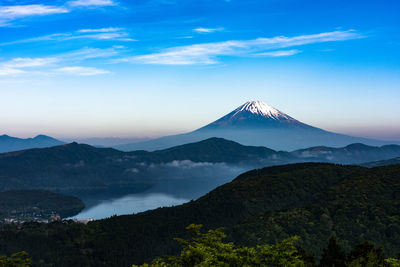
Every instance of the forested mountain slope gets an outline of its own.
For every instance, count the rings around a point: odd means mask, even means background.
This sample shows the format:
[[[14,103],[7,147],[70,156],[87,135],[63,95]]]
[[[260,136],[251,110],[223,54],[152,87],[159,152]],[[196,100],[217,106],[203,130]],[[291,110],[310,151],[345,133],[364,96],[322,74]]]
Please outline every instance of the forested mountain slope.
[[[230,183],[221,186],[199,199],[180,206],[159,209],[134,215],[117,216],[84,225],[58,223],[46,225],[26,224],[21,232],[12,227],[3,228],[0,235],[0,253],[9,254],[16,251],[27,250],[36,262],[42,260],[55,266],[128,266],[133,263],[141,263],[162,255],[176,253],[180,249],[172,237],[185,237],[185,227],[192,223],[203,224],[205,229],[225,227],[229,239],[239,244],[253,244],[275,242],[294,235],[299,235],[305,248],[319,255],[329,236],[334,232],[347,248],[363,240],[371,240],[384,248],[388,256],[393,256],[399,252],[400,228],[400,165],[394,165],[369,169],[364,167],[311,163],[271,167],[252,171],[242,174]]]

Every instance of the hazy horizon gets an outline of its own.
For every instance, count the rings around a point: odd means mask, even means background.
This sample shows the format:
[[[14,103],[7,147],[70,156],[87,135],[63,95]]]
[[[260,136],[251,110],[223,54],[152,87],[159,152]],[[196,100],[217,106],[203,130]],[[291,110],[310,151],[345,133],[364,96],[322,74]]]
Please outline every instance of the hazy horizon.
[[[30,134],[13,135],[6,132],[0,134],[5,134],[13,137],[24,138],[32,138],[38,135],[46,135],[65,141],[69,142],[76,141],[83,141],[87,139],[116,139],[127,140],[127,144],[132,139],[144,140],[157,138],[165,136],[186,133],[193,131],[205,126],[210,123],[220,118],[219,117],[209,122],[192,129],[183,129],[182,131],[176,130],[161,132],[157,134],[139,135],[125,135],[121,134],[111,135],[103,134],[105,135],[69,135],[51,134],[44,132],[33,132]],[[388,141],[400,142],[400,133],[397,134],[396,130],[393,127],[393,132],[382,132],[379,127],[358,127],[348,128],[344,127],[340,128],[340,126],[335,129],[323,128],[317,125],[309,125],[316,127],[332,132],[342,134],[350,135],[350,136],[367,138],[383,140]],[[232,110],[228,111],[224,114],[220,116],[222,117],[235,109],[232,107]],[[302,122],[307,124],[307,122],[302,121]],[[294,117],[296,120],[296,116],[291,116]]]
[[[129,140],[138,139],[140,142],[140,139],[144,140],[162,137],[165,136],[190,132],[198,129],[205,126],[209,123],[212,123],[214,120],[203,125],[199,125],[197,128],[189,129],[181,131],[162,132],[157,135],[106,135],[74,135],[69,136],[61,135],[56,135],[48,134],[41,132],[32,133],[31,135],[27,134],[23,134],[18,136],[6,133],[0,133],[20,138],[32,138],[38,135],[44,134],[61,140],[69,142],[76,141],[83,141],[87,139],[117,139],[126,140],[129,144]],[[382,133],[378,127],[370,128],[352,128],[348,129],[344,128],[332,129],[322,128],[317,125],[311,125],[325,130],[337,133],[358,137],[377,139],[388,141],[400,142],[400,132],[397,136],[395,131],[392,133]],[[234,110],[233,109],[223,114],[224,115]],[[220,117],[214,119],[216,120],[220,118]],[[308,123],[303,121],[302,121],[304,123]]]

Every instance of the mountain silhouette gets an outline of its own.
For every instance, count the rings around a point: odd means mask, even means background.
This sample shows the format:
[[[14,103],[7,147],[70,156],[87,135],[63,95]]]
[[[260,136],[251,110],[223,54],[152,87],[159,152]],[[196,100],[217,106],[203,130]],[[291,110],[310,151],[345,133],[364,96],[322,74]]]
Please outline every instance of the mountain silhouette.
[[[215,137],[223,138],[237,142],[244,145],[259,146],[264,146],[276,150],[281,150],[290,151],[310,147],[319,146],[342,147],[354,143],[360,143],[378,146],[390,143],[385,141],[349,136],[331,132],[303,123],[284,113],[260,101],[248,101],[228,114],[217,120],[207,125],[192,132],[182,134],[167,136],[142,142],[115,146],[114,148],[125,151],[142,150],[147,150],[152,151],[193,142],[197,142],[208,138]]]
[[[58,140],[48,136],[44,135],[37,135],[37,136],[33,138],[29,138],[25,139],[13,137],[6,135],[1,135],[0,138],[0,153],[15,151],[28,149],[35,148],[42,148],[55,146],[64,144],[64,142]]]

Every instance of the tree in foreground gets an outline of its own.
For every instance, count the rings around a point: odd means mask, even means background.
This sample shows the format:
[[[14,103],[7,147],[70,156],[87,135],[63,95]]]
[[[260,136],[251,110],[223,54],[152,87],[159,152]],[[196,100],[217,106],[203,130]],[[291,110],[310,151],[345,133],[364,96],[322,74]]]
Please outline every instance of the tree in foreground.
[[[31,262],[32,262],[30,258],[28,258],[28,254],[26,252],[22,251],[11,255],[11,257],[1,256],[0,257],[0,267],[27,267],[31,266]]]
[[[299,237],[292,237],[274,245],[263,245],[255,247],[237,247],[232,243],[225,243],[222,241],[226,236],[222,229],[210,230],[206,233],[201,233],[201,229],[202,225],[197,225],[191,224],[186,229],[193,234],[191,241],[178,238],[174,239],[180,243],[182,247],[182,253],[178,256],[166,256],[163,258],[157,259],[151,264],[145,264],[141,267],[156,267],[161,266],[165,267],[172,266],[233,266],[285,266],[305,266],[299,255],[295,244]]]
[[[328,245],[327,247],[323,249],[322,257],[320,261],[320,266],[323,267],[346,267],[346,255],[344,251],[342,249],[336,237],[332,235],[328,241]]]
[[[390,259],[385,259],[385,262],[386,266],[393,267],[400,267],[400,260],[398,259],[388,258]]]
[[[320,261],[320,267],[400,267],[400,260],[396,259],[385,259],[385,255],[382,248],[377,248],[374,243],[369,241],[365,241],[355,246],[347,255],[342,249],[338,241],[335,236],[331,236],[328,242],[328,245],[323,251],[322,257]]]
[[[355,246],[355,248],[348,254],[347,258],[348,266],[353,267],[364,267],[384,266],[385,260],[385,256],[384,252],[382,248],[377,248],[373,242],[365,241]]]

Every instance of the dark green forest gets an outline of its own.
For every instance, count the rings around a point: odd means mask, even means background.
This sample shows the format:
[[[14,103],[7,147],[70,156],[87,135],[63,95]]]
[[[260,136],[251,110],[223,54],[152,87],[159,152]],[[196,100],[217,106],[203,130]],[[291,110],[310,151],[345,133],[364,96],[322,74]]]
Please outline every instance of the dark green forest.
[[[160,180],[171,180],[162,168],[165,164],[177,161],[184,161],[214,163],[222,163],[233,168],[238,167],[243,171],[262,167],[300,162],[327,162],[347,164],[358,164],[366,162],[390,159],[400,156],[400,146],[393,145],[378,147],[367,146],[362,144],[355,144],[340,148],[316,147],[290,152],[276,151],[263,147],[245,146],[238,143],[220,138],[211,138],[198,142],[152,152],[142,151],[124,152],[108,148],[97,148],[87,145],[74,143],[48,148],[26,150],[0,154],[0,186],[1,190],[42,189],[82,197],[92,194],[111,194],[118,195],[142,192],[154,186]],[[186,173],[185,181],[193,181],[195,175]],[[224,182],[228,181],[239,173],[232,174],[226,174]],[[215,172],[219,170],[210,163],[208,169]],[[213,185],[212,181],[207,180],[208,184]],[[210,186],[206,192],[215,187]]]
[[[268,244],[258,245],[254,247],[238,246],[231,242],[225,242],[226,235],[222,228],[208,231],[204,233],[201,232],[202,225],[196,225],[192,224],[185,228],[193,235],[190,239],[174,238],[182,247],[181,252],[176,256],[167,255],[156,259],[150,264],[146,263],[140,267],[199,266],[227,266],[234,267],[249,266],[247,267],[269,266],[274,267],[279,266],[328,267],[359,267],[363,266],[386,267],[400,267],[400,259],[386,258],[382,248],[378,248],[373,243],[366,241],[355,246],[347,254],[342,248],[336,237],[332,235],[328,241],[326,246],[323,250],[321,260],[317,263],[314,255],[310,254],[299,245],[299,237],[295,236],[272,245]],[[139,267],[136,264],[131,267]]]
[[[149,262],[163,255],[177,255],[180,250],[179,243],[173,240],[174,237],[187,239],[190,235],[184,230],[186,226],[192,224],[202,224],[204,231],[224,227],[228,242],[233,242],[238,246],[254,246],[266,244],[275,244],[294,236],[299,236],[298,244],[310,254],[314,254],[317,260],[323,259],[326,242],[333,234],[339,240],[344,253],[349,253],[356,245],[369,240],[384,252],[385,257],[395,258],[400,251],[400,165],[372,168],[316,163],[304,163],[258,169],[242,174],[230,183],[221,186],[197,200],[176,207],[162,208],[133,215],[117,216],[83,225],[70,221],[47,224],[25,223],[20,230],[13,225],[3,226],[0,231],[0,254],[7,255],[20,251],[27,251],[32,258],[34,266],[127,266]]]
[[[238,165],[246,165],[246,169],[290,162],[294,158],[285,152],[278,152],[262,147],[244,146],[234,142],[218,138],[212,138],[207,140],[196,143],[184,145],[164,150],[152,152],[143,151],[123,152],[108,148],[96,148],[88,145],[73,143],[65,145],[41,149],[34,149],[0,154],[0,189],[5,190],[36,189],[44,189],[79,196],[85,196],[89,194],[114,194],[118,195],[145,191],[154,185],[161,176],[165,179],[163,173],[155,173],[156,169],[148,167],[179,160],[189,160],[195,162],[205,162],[214,163],[221,162]]]
[[[191,224],[186,228],[191,235],[190,239],[174,238],[182,247],[181,252],[177,255],[165,255],[152,261],[150,264],[146,263],[140,266],[136,265],[132,265],[132,267],[159,267],[222,266],[238,267],[245,266],[251,267],[266,266],[275,267],[280,266],[284,267],[291,266],[314,267],[361,267],[365,266],[378,267],[400,267],[400,254],[397,259],[393,258],[386,258],[383,249],[368,241],[358,244],[347,253],[342,248],[336,237],[333,234],[329,239],[325,248],[323,249],[322,256],[318,265],[314,255],[307,252],[299,243],[299,236],[292,237],[275,244],[264,244],[253,247],[242,246],[238,246],[232,242],[225,242],[226,236],[222,228],[208,230],[207,232],[201,231],[202,225]],[[0,256],[0,266],[5,267],[27,267],[31,266],[32,261],[26,252],[22,251],[11,255],[10,257],[4,256]]]

